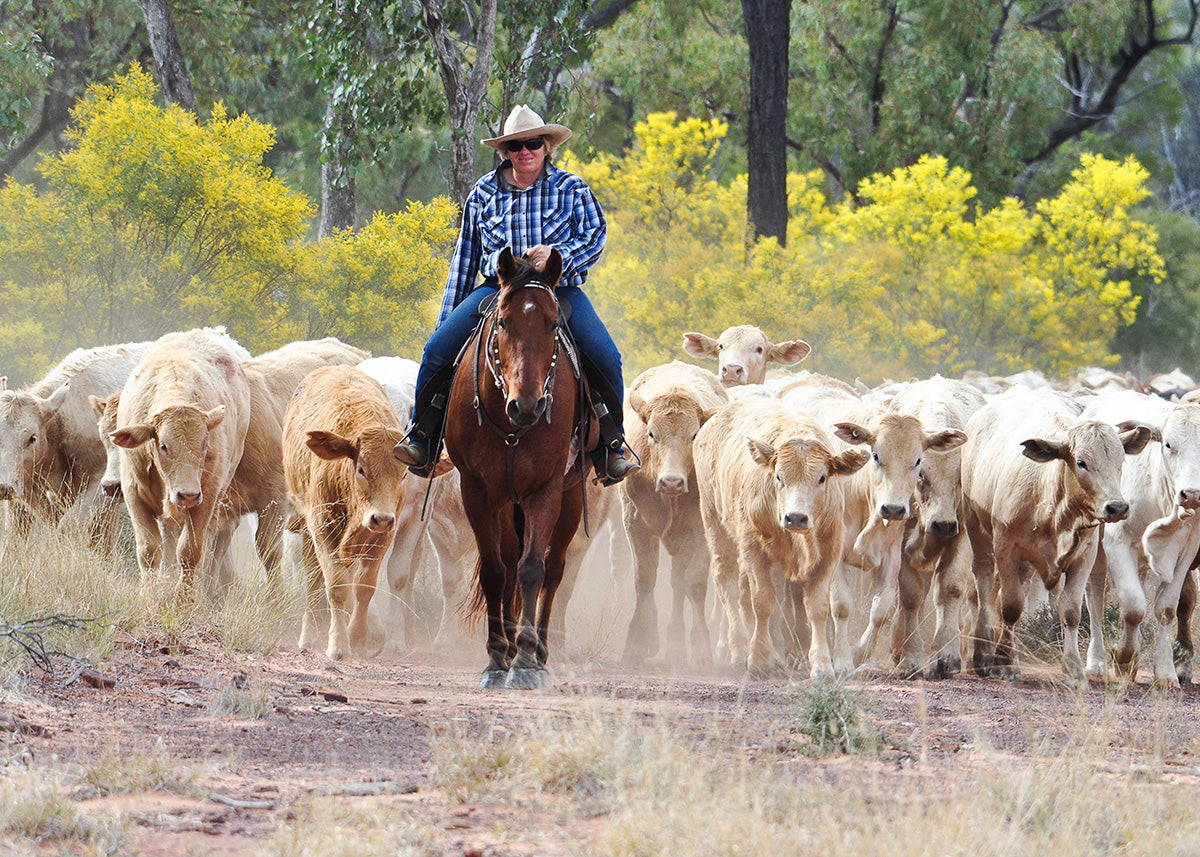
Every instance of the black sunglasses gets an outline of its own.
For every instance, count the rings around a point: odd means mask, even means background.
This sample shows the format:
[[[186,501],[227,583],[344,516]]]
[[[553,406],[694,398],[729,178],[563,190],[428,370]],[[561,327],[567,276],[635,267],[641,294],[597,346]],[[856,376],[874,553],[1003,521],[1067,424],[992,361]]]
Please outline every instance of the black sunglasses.
[[[531,151],[536,151],[542,148],[544,144],[544,139],[539,137],[525,140],[519,140],[505,141],[504,146],[505,150],[510,153],[514,153],[524,149]]]

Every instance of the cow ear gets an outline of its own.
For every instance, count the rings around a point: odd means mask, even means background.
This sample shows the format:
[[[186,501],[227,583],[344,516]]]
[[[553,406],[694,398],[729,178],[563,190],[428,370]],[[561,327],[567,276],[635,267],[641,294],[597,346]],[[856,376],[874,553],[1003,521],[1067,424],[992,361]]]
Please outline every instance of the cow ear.
[[[833,476],[845,476],[853,474],[862,468],[870,458],[870,454],[866,450],[852,449],[843,452],[838,455],[831,457],[830,471]]]
[[[549,255],[542,272],[543,281],[552,287],[556,286],[561,277],[563,266],[563,261],[561,253],[557,249],[551,248]]]
[[[515,268],[515,262],[511,247],[505,247],[500,251],[497,266],[498,279],[502,283],[506,282],[512,279]]]
[[[721,410],[721,406],[717,408],[702,408],[698,409],[698,417],[700,425],[702,426],[718,412]]]
[[[1143,451],[1152,438],[1153,432],[1148,426],[1142,425],[1137,426],[1121,432],[1119,436],[1126,455],[1136,455]]]
[[[710,358],[715,359],[719,356],[718,341],[702,333],[694,332],[683,333],[683,342],[682,346],[685,352],[697,358]]]
[[[343,458],[347,458],[353,461],[357,460],[357,448],[353,442],[335,433],[321,430],[309,430],[306,442],[311,451],[320,458],[331,461]]]
[[[46,415],[55,414],[65,401],[70,388],[69,382],[57,388],[47,398],[40,400],[40,411]]]
[[[211,431],[222,422],[225,417],[227,410],[225,405],[219,405],[204,413],[204,417],[207,429]]]
[[[637,391],[630,391],[628,398],[628,402],[629,406],[642,422],[648,424],[651,412],[649,406]]]
[[[765,468],[773,468],[776,455],[776,451],[774,447],[769,444],[754,437],[749,436],[746,438],[748,448],[751,456],[757,464]]]
[[[958,448],[968,439],[965,433],[957,429],[947,429],[934,432],[926,432],[924,436],[924,449],[939,452],[946,452]]]
[[[811,346],[803,340],[791,340],[772,345],[767,354],[766,361],[775,362],[782,365],[793,365],[801,361],[811,353]]]
[[[875,439],[874,434],[867,429],[855,423],[849,422],[842,422],[834,425],[834,432],[835,436],[847,443],[854,445],[873,444]]]
[[[1071,461],[1070,451],[1064,444],[1040,438],[1030,438],[1021,442],[1024,448],[1023,454],[1035,462],[1045,463],[1059,459]]]
[[[110,433],[109,437],[116,446],[128,449],[135,449],[155,438],[155,432],[152,426],[145,424],[124,427]]]
[[[1161,443],[1163,439],[1161,431],[1161,426],[1152,425],[1135,420],[1125,420],[1115,425],[1118,434],[1123,436],[1124,433],[1135,429],[1140,426],[1144,426],[1150,430],[1150,441]]]
[[[103,417],[109,400],[93,395],[89,395],[88,399],[90,404],[97,419]]]

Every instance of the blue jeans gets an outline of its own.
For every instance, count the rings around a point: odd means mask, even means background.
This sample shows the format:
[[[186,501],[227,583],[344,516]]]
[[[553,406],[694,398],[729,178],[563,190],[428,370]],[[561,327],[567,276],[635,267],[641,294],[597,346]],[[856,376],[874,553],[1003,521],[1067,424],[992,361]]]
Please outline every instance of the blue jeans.
[[[609,332],[598,316],[584,291],[578,287],[561,287],[555,290],[560,303],[570,307],[569,329],[582,352],[612,389],[613,401],[607,402],[619,427],[622,423],[623,374],[620,354]],[[486,283],[474,288],[434,332],[426,344],[416,383],[416,402],[423,402],[422,391],[438,371],[450,365],[469,338],[478,321],[475,315],[484,299],[499,289]],[[415,423],[421,414],[413,414]]]

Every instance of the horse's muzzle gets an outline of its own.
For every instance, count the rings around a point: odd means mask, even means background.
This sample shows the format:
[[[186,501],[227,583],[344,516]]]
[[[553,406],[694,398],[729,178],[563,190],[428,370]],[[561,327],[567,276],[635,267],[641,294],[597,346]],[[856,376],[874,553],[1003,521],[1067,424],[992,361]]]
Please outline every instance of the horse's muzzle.
[[[532,425],[545,414],[547,406],[547,399],[543,396],[533,401],[532,406],[524,405],[519,398],[509,399],[506,405],[506,416],[513,425],[523,427]]]

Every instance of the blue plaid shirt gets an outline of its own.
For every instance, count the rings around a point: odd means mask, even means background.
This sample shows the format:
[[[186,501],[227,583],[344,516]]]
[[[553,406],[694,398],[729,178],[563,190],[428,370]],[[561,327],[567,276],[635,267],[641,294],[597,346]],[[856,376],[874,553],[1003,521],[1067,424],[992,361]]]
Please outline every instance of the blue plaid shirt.
[[[465,203],[460,234],[451,262],[448,280],[437,324],[441,323],[475,286],[479,274],[488,277],[496,277],[499,252],[509,246],[518,257],[531,247],[542,244],[556,248],[564,258],[560,286],[580,286],[586,281],[588,269],[598,260],[606,241],[606,222],[602,211],[591,190],[581,178],[547,162],[541,175],[528,189],[520,190],[498,177],[502,167],[487,174],[476,183]]]

